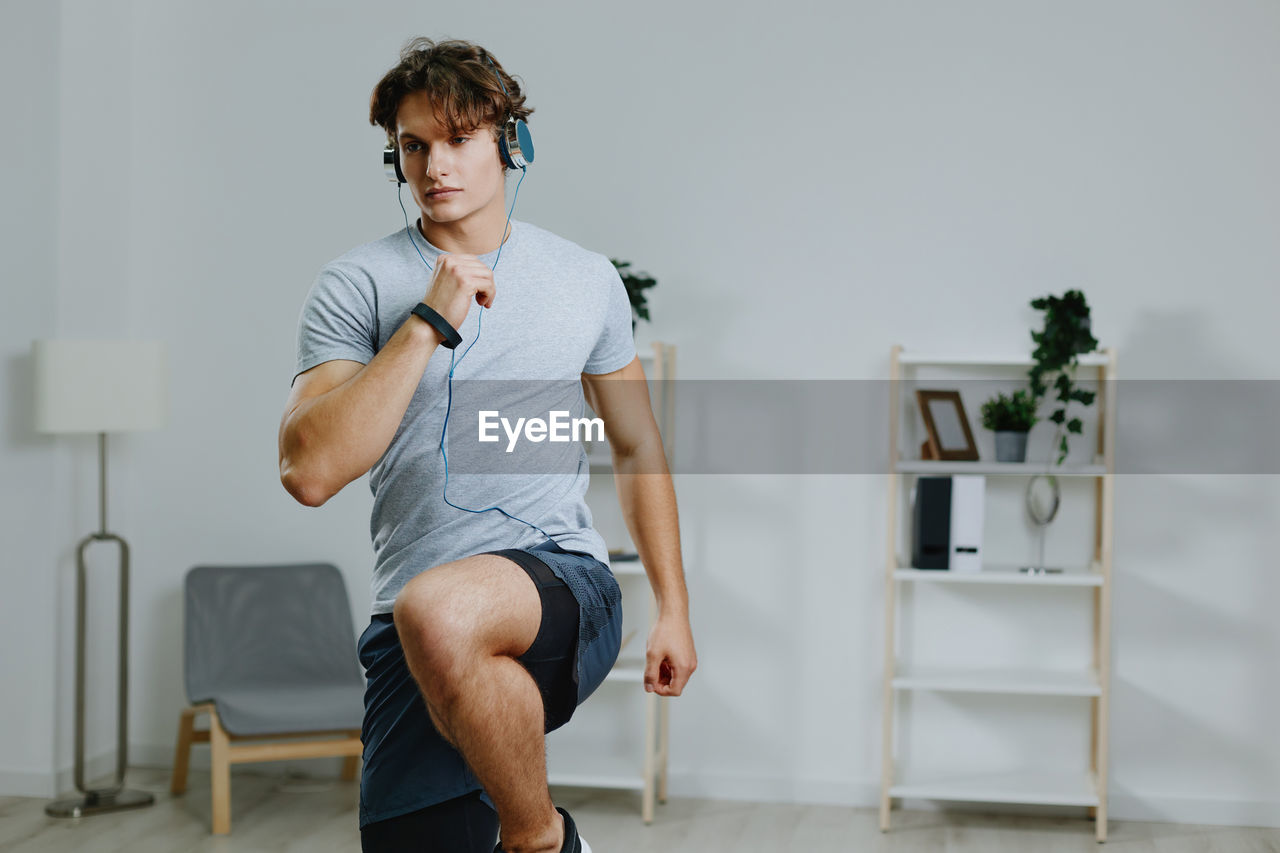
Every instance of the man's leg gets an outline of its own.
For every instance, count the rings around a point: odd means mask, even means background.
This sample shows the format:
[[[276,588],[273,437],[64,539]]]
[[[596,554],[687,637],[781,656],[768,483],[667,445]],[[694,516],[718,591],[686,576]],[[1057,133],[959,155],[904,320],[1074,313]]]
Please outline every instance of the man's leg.
[[[460,751],[495,803],[501,825],[503,849],[509,853],[558,853],[563,841],[563,821],[553,806],[547,785],[543,703],[537,684],[516,658],[525,653],[537,637],[543,611],[538,590],[524,570],[505,557],[478,555],[431,569],[415,577],[398,595],[393,616],[407,663],[422,692],[431,718],[442,735]]]

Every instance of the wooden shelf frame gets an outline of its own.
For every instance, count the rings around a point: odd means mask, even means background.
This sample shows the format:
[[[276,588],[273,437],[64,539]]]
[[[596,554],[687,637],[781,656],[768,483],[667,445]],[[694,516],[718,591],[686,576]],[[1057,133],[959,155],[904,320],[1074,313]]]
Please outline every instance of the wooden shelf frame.
[[[641,816],[645,824],[653,823],[656,803],[667,803],[670,729],[669,703],[666,697],[640,692],[644,703],[644,745],[641,766],[637,774],[621,772],[556,772],[549,775],[549,784],[576,787],[636,790],[641,794]],[[674,436],[674,386],[676,359],[676,345],[653,341],[651,354],[639,354],[648,379],[654,382],[658,396],[651,401],[661,436]],[[625,690],[643,690],[644,658],[647,634],[631,638],[605,680],[606,684],[617,683]],[[589,449],[588,464],[591,472],[605,474],[613,471],[608,442],[597,442]],[[640,561],[625,561],[613,565],[614,574],[625,582],[638,576],[648,578]],[[648,604],[646,626],[651,629],[657,618],[657,604],[652,592],[646,585]],[[669,468],[672,464],[672,440],[664,442]]]
[[[886,476],[888,507],[886,530],[885,601],[880,819],[881,831],[890,830],[893,800],[907,798],[1085,806],[1094,820],[1097,842],[1107,840],[1111,621],[1114,520],[1116,350],[1110,348],[1079,357],[1079,377],[1094,369],[1099,383],[1096,464],[1052,467],[1042,464],[906,461],[899,458],[904,372],[917,366],[970,367],[980,370],[1032,366],[1030,355],[972,357],[957,354],[904,352],[899,344],[890,350],[889,472]],[[903,567],[898,556],[899,490],[904,476],[967,474],[1027,477],[1042,473],[1093,478],[1095,499],[1093,557],[1089,568],[1056,575],[1021,575],[1006,567],[986,567],[978,574],[954,574]],[[896,638],[899,583],[950,583],[1040,585],[1048,589],[1085,588],[1092,599],[1092,668],[1086,672],[1069,673],[960,669],[898,670]],[[1059,773],[1031,771],[940,780],[914,780],[895,764],[894,740],[897,693],[904,690],[958,690],[967,692],[1014,693],[1084,697],[1090,701],[1090,770],[1085,779]]]

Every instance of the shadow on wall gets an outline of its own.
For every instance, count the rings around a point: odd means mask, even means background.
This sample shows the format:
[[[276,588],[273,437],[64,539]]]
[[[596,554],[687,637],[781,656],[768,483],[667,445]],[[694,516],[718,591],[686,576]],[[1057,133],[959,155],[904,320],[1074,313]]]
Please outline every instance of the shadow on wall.
[[[1148,776],[1193,790],[1188,768],[1212,767],[1261,800],[1277,791],[1277,747],[1257,738],[1274,727],[1269,710],[1280,704],[1280,687],[1272,667],[1280,645],[1273,604],[1280,599],[1280,574],[1274,564],[1280,537],[1274,520],[1280,516],[1274,425],[1280,413],[1272,382],[1244,381],[1259,375],[1256,365],[1227,354],[1198,313],[1153,311],[1139,315],[1129,340],[1118,348],[1120,376],[1171,376],[1180,388],[1165,396],[1159,411],[1132,412],[1121,398],[1117,405],[1119,452],[1127,429],[1131,441],[1147,443],[1171,474],[1117,477],[1117,507],[1114,630],[1123,640],[1114,647],[1113,709],[1123,709],[1124,720],[1143,721],[1136,731],[1113,730],[1113,773],[1132,755]],[[1138,683],[1158,662],[1163,673],[1176,672],[1187,689],[1182,697],[1159,696]],[[1185,474],[1177,473],[1177,454],[1189,449],[1196,455]],[[1222,735],[1206,719],[1244,733],[1240,738]],[[1202,717],[1193,717],[1179,709],[1210,703]],[[1220,708],[1223,695],[1235,697],[1244,707]],[[1150,791],[1144,778],[1135,787]],[[1154,676],[1165,686],[1169,675]]]

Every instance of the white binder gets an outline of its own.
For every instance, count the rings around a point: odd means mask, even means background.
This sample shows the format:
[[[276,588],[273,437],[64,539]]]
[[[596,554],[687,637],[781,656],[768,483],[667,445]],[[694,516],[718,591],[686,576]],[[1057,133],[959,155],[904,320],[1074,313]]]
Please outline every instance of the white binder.
[[[982,570],[982,544],[984,519],[985,475],[957,475],[952,478],[949,567],[951,571],[961,573],[975,573]]]

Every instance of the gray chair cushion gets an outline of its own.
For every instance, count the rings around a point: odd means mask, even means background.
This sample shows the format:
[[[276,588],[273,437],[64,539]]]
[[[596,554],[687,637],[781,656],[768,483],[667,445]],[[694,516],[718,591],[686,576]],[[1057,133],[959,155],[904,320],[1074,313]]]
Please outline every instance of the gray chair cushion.
[[[188,699],[193,703],[213,701],[223,727],[235,735],[301,732],[360,728],[363,712],[364,679],[357,657],[355,636],[345,584],[337,568],[327,563],[247,566],[198,566],[187,572],[185,594],[185,680]]]

